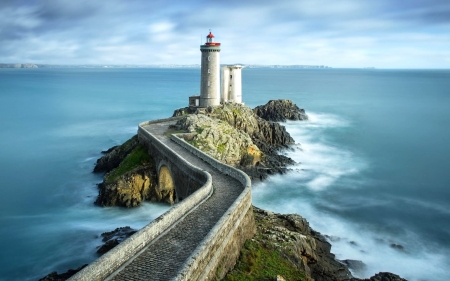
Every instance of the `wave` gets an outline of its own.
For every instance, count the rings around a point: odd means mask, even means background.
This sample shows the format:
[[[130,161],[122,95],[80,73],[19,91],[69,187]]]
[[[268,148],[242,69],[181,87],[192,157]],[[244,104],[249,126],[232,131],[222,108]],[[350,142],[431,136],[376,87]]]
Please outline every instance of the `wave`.
[[[327,236],[333,247],[332,251],[338,260],[353,259],[363,261],[366,265],[366,270],[352,273],[357,277],[367,278],[381,271],[390,271],[411,281],[428,280],[449,280],[450,250],[434,245],[408,228],[398,230],[400,224],[395,217],[383,219],[389,222],[387,226],[381,226],[370,220],[369,211],[366,221],[352,218],[367,209],[382,210],[395,203],[391,195],[374,198],[362,195],[356,197],[351,190],[364,190],[369,183],[374,184],[373,180],[364,176],[364,172],[370,169],[370,161],[353,151],[333,140],[333,135],[352,130],[353,123],[337,115],[318,113],[308,113],[310,121],[284,123],[288,131],[298,143],[294,148],[283,152],[301,164],[294,166],[292,171],[284,175],[271,176],[267,181],[255,184],[252,192],[254,205],[281,213],[297,213],[305,217],[314,229]],[[449,209],[443,206],[436,206],[426,202],[413,202],[403,199],[407,203],[447,214]]]

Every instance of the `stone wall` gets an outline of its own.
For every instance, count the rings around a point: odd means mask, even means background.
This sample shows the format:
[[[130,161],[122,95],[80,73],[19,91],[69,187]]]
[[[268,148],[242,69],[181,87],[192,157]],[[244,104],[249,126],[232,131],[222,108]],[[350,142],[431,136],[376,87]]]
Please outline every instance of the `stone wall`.
[[[96,260],[88,266],[70,278],[71,281],[90,281],[103,280],[145,247],[165,231],[176,224],[176,222],[203,201],[207,199],[212,193],[212,180],[210,174],[197,168],[186,161],[180,156],[144,130],[140,128],[147,123],[139,124],[139,135],[157,144],[158,148],[163,150],[170,159],[175,162],[186,171],[188,171],[198,179],[203,179],[203,186],[181,202],[177,204],[136,233],[114,248]]]
[[[149,153],[154,160],[159,174],[160,166],[167,166],[169,169],[172,177],[176,192],[176,202],[183,200],[189,196],[201,187],[205,181],[204,176],[204,172],[195,168],[193,169],[194,166],[189,163],[187,163],[173,151],[144,129],[141,127],[149,124],[162,122],[169,120],[177,120],[177,118],[172,119],[163,119],[145,122],[139,125],[138,134],[139,142],[147,148]]]
[[[209,156],[192,146],[176,135],[172,135],[171,139],[220,171],[240,181],[243,187],[243,192],[229,208],[225,214],[216,224],[209,234],[197,248],[178,273],[176,279],[177,281],[198,280],[211,280],[215,278],[219,279],[224,277],[227,272],[233,268],[239,256],[240,250],[247,239],[252,238],[256,230],[255,225],[252,208],[251,193],[251,180],[246,174],[239,170],[230,166],[224,164]]]
[[[233,268],[239,255],[240,250],[246,240],[252,237],[255,231],[255,224],[253,216],[251,198],[251,181],[247,175],[241,171],[215,160],[189,144],[175,135],[171,135],[171,139],[223,173],[238,180],[242,185],[242,192],[197,248],[186,261],[177,274],[176,280],[210,280],[216,278],[222,278],[229,270]],[[159,156],[164,158],[168,162],[173,163],[178,166],[179,170],[190,174],[187,178],[203,184],[200,188],[152,222],[98,259],[68,280],[75,281],[88,281],[103,280],[152,242],[156,238],[170,228],[175,227],[178,221],[196,206],[211,196],[212,192],[212,179],[210,174],[193,166],[155,137],[142,128],[145,125],[174,119],[165,119],[140,123],[138,133],[141,142],[146,144],[148,148],[158,150]]]

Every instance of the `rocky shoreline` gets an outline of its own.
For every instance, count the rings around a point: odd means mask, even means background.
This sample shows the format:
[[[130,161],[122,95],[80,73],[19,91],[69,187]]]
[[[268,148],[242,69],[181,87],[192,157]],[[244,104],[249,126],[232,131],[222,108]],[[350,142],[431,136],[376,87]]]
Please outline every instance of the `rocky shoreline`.
[[[292,159],[279,153],[284,149],[295,143],[285,127],[278,123],[290,120],[308,120],[306,112],[289,100],[273,100],[262,106],[251,109],[243,105],[230,103],[207,109],[185,108],[175,110],[173,116],[183,116],[171,129],[171,133],[177,133],[187,141],[209,155],[223,162],[234,166],[242,170],[250,176],[252,180],[263,180],[274,174],[284,174],[289,170],[288,166],[296,164]],[[251,280],[276,280],[272,273],[277,272],[284,280],[347,281],[405,281],[393,273],[380,273],[368,279],[358,279],[353,277],[349,269],[355,270],[359,267],[364,267],[363,262],[351,260],[337,261],[331,251],[331,245],[328,238],[310,228],[308,222],[298,214],[281,215],[254,207],[254,214],[257,230],[254,238],[249,240],[241,251],[240,257],[234,269],[225,276],[224,280],[241,280],[241,276],[253,276]],[[102,206],[138,207],[143,200],[174,204],[174,194],[165,194],[158,190],[156,166],[138,142],[136,135],[122,145],[108,149],[97,162],[93,172],[105,174],[103,182],[98,185],[99,191],[95,204]],[[98,254],[104,254],[136,231],[127,227],[101,234],[104,244],[98,248]],[[51,281],[65,280],[82,268],[61,274],[53,273],[39,280]],[[268,274],[265,268],[275,266]]]

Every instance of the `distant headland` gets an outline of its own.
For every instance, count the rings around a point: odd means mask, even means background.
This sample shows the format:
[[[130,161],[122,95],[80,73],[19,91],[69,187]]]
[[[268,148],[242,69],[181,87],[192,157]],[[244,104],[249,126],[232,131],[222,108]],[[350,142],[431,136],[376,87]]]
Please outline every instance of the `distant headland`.
[[[58,64],[42,64],[20,63],[0,63],[0,68],[201,68],[200,64],[156,64],[148,65],[126,64],[113,64],[115,65],[91,64],[68,65]],[[248,64],[239,64],[247,68],[272,68],[295,69],[329,69],[333,67],[322,65],[270,65]]]

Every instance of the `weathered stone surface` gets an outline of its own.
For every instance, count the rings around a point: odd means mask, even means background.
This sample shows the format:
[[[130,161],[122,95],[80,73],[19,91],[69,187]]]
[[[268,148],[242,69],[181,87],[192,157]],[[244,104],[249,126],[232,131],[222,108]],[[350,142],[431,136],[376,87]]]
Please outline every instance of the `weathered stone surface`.
[[[253,110],[256,115],[268,121],[282,122],[286,122],[288,120],[308,120],[308,116],[306,115],[305,110],[300,108],[290,100],[285,100],[279,99],[281,100],[271,100],[265,105],[258,106],[255,108]]]
[[[105,232],[101,234],[104,244],[98,247],[97,252],[97,253],[101,254],[105,253],[119,244],[124,240],[132,235],[138,231],[127,226],[123,227],[119,227],[114,230],[109,232]]]
[[[157,187],[156,170],[153,165],[150,164],[145,166],[141,166],[130,171],[121,176],[116,180],[110,183],[106,182],[105,181],[98,185],[99,189],[99,194],[95,202],[95,204],[102,206],[113,206],[134,207],[139,206],[142,201],[147,200],[160,201],[161,198],[156,190]],[[168,198],[164,198],[168,203],[173,204],[173,196]]]
[[[331,281],[350,280],[352,277],[346,266],[336,260],[334,255],[330,252],[331,246],[321,234],[311,229],[308,222],[302,217],[296,214],[285,215],[273,213],[254,207],[254,212],[257,228],[257,232],[254,239],[262,241],[280,252],[299,269],[305,272],[308,276],[316,281]]]
[[[138,146],[138,140],[136,135],[123,144],[122,145],[113,147],[107,150],[105,155],[98,159],[93,171],[96,173],[101,172],[108,172],[117,167],[118,167],[125,157]]]
[[[186,108],[175,109],[173,114],[172,117],[183,116],[190,114],[196,114],[198,112],[197,108],[193,107],[184,107]]]
[[[249,175],[253,179],[262,180],[273,174],[284,173],[288,170],[286,166],[296,164],[291,158],[278,154],[279,149],[286,148],[295,142],[283,126],[275,122],[269,122],[255,115],[252,109],[241,104],[231,103],[227,103],[214,107],[210,107],[200,112],[197,111],[195,115],[188,115],[172,128],[176,130],[184,130],[191,133],[183,137],[189,142],[220,161],[233,165],[239,168]],[[174,112],[183,112],[178,115],[187,114],[184,108]],[[206,126],[204,120],[208,120]]]
[[[176,128],[180,130],[185,130],[190,134],[183,136],[185,140],[209,155],[224,163],[234,165],[238,165],[247,154],[251,156],[251,164],[259,161],[261,157],[261,153],[256,145],[254,145],[251,138],[246,132],[236,129],[226,122],[216,119],[210,117],[202,114],[196,115],[189,115],[177,122]]]
[[[282,148],[294,143],[294,141],[290,135],[286,130],[285,127],[275,122],[269,122],[255,115],[251,108],[241,104],[231,103],[227,103],[220,106],[213,107],[210,114],[211,116],[224,121],[239,130],[246,132],[263,152],[268,153],[275,151],[277,149]],[[261,145],[265,143],[265,147]]]

